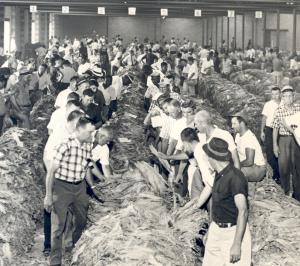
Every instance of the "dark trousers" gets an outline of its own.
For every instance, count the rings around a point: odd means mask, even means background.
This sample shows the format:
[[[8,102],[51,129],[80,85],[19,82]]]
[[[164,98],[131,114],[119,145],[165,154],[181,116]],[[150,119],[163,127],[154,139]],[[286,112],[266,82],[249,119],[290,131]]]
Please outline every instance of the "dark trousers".
[[[295,147],[294,155],[295,157],[295,165],[293,173],[293,189],[294,191],[293,196],[296,200],[300,201],[300,147],[296,142]]]
[[[48,247],[51,246],[51,213],[48,213],[45,209],[44,212],[44,244],[45,248],[47,245]]]
[[[274,154],[273,143],[273,129],[269,127],[265,127],[265,140],[266,152],[267,160],[268,164],[272,167],[273,171],[273,178],[278,180],[279,176],[278,159],[276,158]]]
[[[66,224],[68,208],[72,205],[75,220],[74,231],[72,235],[73,240],[75,245],[79,239],[86,225],[86,221],[88,204],[88,198],[86,192],[86,183],[84,179],[80,184],[76,185],[69,183],[64,182],[56,179],[55,182],[53,192],[53,210],[51,214],[51,246],[50,265],[61,264],[62,258],[62,246],[63,232],[65,228]]]
[[[0,136],[1,136],[3,131],[4,119],[5,115],[1,116],[0,117]]]
[[[292,171],[293,176],[292,181],[293,179],[293,186],[294,184],[294,179],[297,183],[295,176],[296,173],[295,168],[295,154],[294,152],[296,147],[296,143],[294,137],[292,136],[280,136],[279,139],[279,147],[280,153],[278,159],[279,169],[281,184],[282,189],[283,189],[285,194],[289,196],[290,190],[290,175]]]

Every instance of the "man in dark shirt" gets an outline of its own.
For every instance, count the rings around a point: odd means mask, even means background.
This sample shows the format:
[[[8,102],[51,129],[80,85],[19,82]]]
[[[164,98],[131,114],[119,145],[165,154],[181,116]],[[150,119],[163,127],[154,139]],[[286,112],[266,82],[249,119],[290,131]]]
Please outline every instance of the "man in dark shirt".
[[[97,129],[101,127],[104,121],[100,112],[98,106],[93,103],[94,99],[94,94],[95,94],[90,88],[83,91],[83,95],[80,105],[81,110],[83,110],[87,117],[91,119],[94,124],[95,128]]]
[[[96,79],[92,78],[89,79],[90,89],[92,89],[95,94],[94,95],[94,101],[98,106],[99,111],[101,114],[103,110],[103,106],[105,105],[105,99],[103,94],[102,91],[98,90],[99,84]]]
[[[157,62],[158,58],[158,57],[152,53],[152,49],[150,47],[148,50],[148,54],[146,54],[141,58],[141,62],[144,59],[146,59],[146,65],[147,65],[151,66],[155,61],[156,60]]]
[[[228,143],[222,139],[218,138],[212,138],[208,144],[203,145],[203,149],[208,157],[208,161],[213,169],[216,171],[216,175],[212,190],[212,222],[209,229],[209,233],[204,256],[203,266],[215,266],[226,265],[251,266],[251,237],[249,227],[247,223],[248,215],[248,206],[247,202],[248,188],[247,180],[243,173],[230,162],[231,158],[231,153],[228,149]]]
[[[219,57],[219,53],[216,51],[214,54],[214,69],[216,73],[220,73],[220,66],[221,62]]]

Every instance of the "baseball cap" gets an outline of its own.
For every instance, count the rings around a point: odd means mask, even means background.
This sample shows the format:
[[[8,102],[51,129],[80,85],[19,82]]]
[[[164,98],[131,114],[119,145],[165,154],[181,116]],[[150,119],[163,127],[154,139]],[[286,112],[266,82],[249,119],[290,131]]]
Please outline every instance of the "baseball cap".
[[[170,82],[168,78],[164,78],[159,81],[161,82],[157,84],[161,85],[170,85]]]
[[[246,114],[242,112],[239,112],[235,114],[230,116],[231,118],[234,117],[240,117],[246,122],[249,120],[247,115]]]
[[[160,76],[160,73],[156,71],[152,71],[154,72],[150,75],[153,76]]]
[[[19,70],[19,75],[26,75],[30,74],[27,68],[28,67],[21,67]]]
[[[281,91],[282,93],[286,91],[290,91],[294,92],[294,90],[291,86],[287,85],[288,86],[284,86]]]
[[[89,82],[87,78],[85,76],[81,76],[77,78],[79,79],[76,80],[76,85],[78,86],[82,84],[87,82],[88,83]]]

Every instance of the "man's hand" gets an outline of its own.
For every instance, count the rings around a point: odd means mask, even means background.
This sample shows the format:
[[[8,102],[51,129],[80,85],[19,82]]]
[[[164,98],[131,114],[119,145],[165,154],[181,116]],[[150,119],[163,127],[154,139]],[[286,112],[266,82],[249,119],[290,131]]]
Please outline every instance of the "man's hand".
[[[274,149],[273,147],[274,151],[275,158],[276,156],[278,159],[280,152],[280,150],[278,145],[274,145]]]
[[[261,132],[261,139],[264,143],[265,141],[265,133],[263,132]]]
[[[48,195],[47,197],[47,194],[44,200],[44,208],[49,214],[53,209],[53,205],[52,207],[53,203],[53,199],[51,194],[51,196]]]
[[[96,199],[102,202],[106,201],[105,200],[105,195],[104,197],[103,193],[99,192],[101,191],[96,188],[93,188],[92,190],[94,195]]]
[[[182,184],[183,182],[183,175],[180,173],[178,173],[175,180],[175,183],[180,183],[180,180]]]
[[[154,109],[153,108],[150,112],[152,117],[156,116],[160,116],[160,112],[158,110]]]
[[[241,244],[237,244],[233,243],[233,244],[230,251],[230,263],[234,263],[238,262],[241,258]]]
[[[158,152],[158,157],[165,160],[168,160],[169,156],[161,152]]]

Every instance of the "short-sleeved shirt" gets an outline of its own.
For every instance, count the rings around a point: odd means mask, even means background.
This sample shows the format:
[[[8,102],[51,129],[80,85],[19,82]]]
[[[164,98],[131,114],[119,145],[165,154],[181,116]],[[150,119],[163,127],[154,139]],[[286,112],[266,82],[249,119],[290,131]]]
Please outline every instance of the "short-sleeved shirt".
[[[164,119],[162,128],[160,133],[160,137],[165,139],[169,139],[170,137],[171,132],[173,127],[176,120],[169,116],[165,116],[165,119]]]
[[[103,86],[103,84],[100,84],[99,87],[99,89],[103,94],[105,100],[105,104],[108,106],[109,106],[111,101],[116,100],[116,91],[114,87],[113,86],[109,86],[109,87],[105,89]]]
[[[12,87],[12,91],[17,93],[14,94],[17,103],[19,106],[21,110],[26,107],[26,108],[30,107],[31,102],[30,104],[29,90],[18,82],[14,85]]]
[[[238,211],[234,199],[236,195],[240,194],[244,195],[247,200],[248,192],[248,182],[244,174],[240,170],[236,168],[231,163],[223,169],[215,178],[212,191],[212,220],[218,223],[237,223]]]
[[[239,158],[241,162],[245,160],[246,160],[246,148],[249,148],[255,150],[254,164],[260,166],[261,166],[265,165],[265,162],[261,147],[256,137],[251,130],[248,129],[244,134],[242,137],[238,132],[235,139],[235,141],[237,146],[237,150],[239,155]]]
[[[274,117],[272,122],[271,127],[275,129],[279,129],[279,134],[283,136],[291,136],[292,134],[280,123],[284,117],[285,118],[291,116],[300,111],[300,106],[293,105],[293,107],[292,111],[288,111],[283,104],[282,106],[280,106],[275,110]],[[294,129],[296,128],[293,124],[292,127]]]
[[[292,126],[293,125],[298,127],[294,129],[295,136],[298,138],[300,137],[300,112],[298,112],[293,115],[289,116],[285,118],[285,122],[286,122],[288,126]]]
[[[223,58],[222,63],[222,73],[227,74],[229,74],[231,72],[231,68],[232,62],[230,59],[224,60]]]
[[[135,56],[136,55],[130,55],[132,54],[128,55],[124,58],[123,62],[127,62],[125,63],[129,66],[132,66],[136,64],[137,60]]]
[[[209,52],[207,49],[203,49],[197,54],[199,55],[201,60],[206,59],[207,55]]]
[[[55,104],[54,106],[57,107],[65,107],[68,101],[67,98],[68,100],[68,96],[72,91],[68,86],[68,88],[64,90],[59,93],[56,99]]]
[[[153,84],[154,85],[151,85],[148,87],[144,96],[146,97],[144,98],[151,98],[158,93],[161,92],[158,87]]]
[[[209,70],[205,68],[211,67],[214,67],[214,62],[211,58],[209,61],[205,59],[203,59],[202,67],[201,69],[201,73],[206,74],[207,74]]]
[[[116,93],[116,97],[117,99],[119,98],[121,94],[121,90],[123,85],[123,82],[122,77],[118,76],[113,76],[112,79],[112,85],[115,89]]]
[[[109,165],[109,149],[107,145],[102,145],[104,146],[97,145],[92,151],[92,158],[94,162],[100,161],[101,165]]]
[[[82,146],[76,138],[74,134],[70,138],[64,139],[55,149],[53,153],[53,162],[59,165],[59,167],[55,174],[55,178],[69,182],[76,182],[81,181],[85,178],[87,169],[88,169],[89,162],[92,158],[92,150],[91,143],[84,143]]]
[[[278,104],[273,100],[272,100],[265,103],[262,113],[264,115],[267,117],[266,122],[266,126],[271,127],[271,124],[273,120],[274,114],[276,109],[283,104],[282,102],[279,104]]]
[[[290,64],[290,69],[298,70],[298,63],[295,59],[291,59]]]
[[[204,143],[199,142],[196,146],[194,152],[194,156],[196,160],[201,173],[201,175],[205,184],[205,185],[209,185],[211,188],[213,187],[215,172],[211,167],[207,159],[207,156],[205,156],[205,153],[202,148],[204,144]]]
[[[176,120],[173,126],[170,136],[173,139],[177,141],[176,149],[179,150],[183,149],[182,148],[181,136],[181,132],[187,127],[187,119],[185,117],[181,117],[183,118]]]
[[[192,64],[189,69],[188,75],[188,79],[192,74],[193,73],[195,73],[192,78],[192,80],[197,80],[198,76],[198,69],[196,65],[194,64]]]
[[[277,58],[275,60],[274,58],[273,65],[273,70],[275,71],[282,72],[284,67],[283,61]]]
[[[80,106],[81,110],[85,113],[87,117],[93,121],[93,123],[97,123],[101,121],[103,122],[102,116],[100,111],[98,105],[96,105],[92,103],[89,106],[87,110],[84,109],[82,103],[83,102],[80,102]]]
[[[60,82],[66,83],[70,83],[70,79],[74,76],[77,76],[77,74],[75,70],[73,68],[69,67],[63,67],[65,68],[61,69],[61,71],[63,75],[62,81]]]
[[[67,122],[66,113],[66,107],[62,107],[56,110],[52,113],[50,121],[48,125],[47,126],[48,129],[50,129],[54,131],[60,130],[65,126]]]

